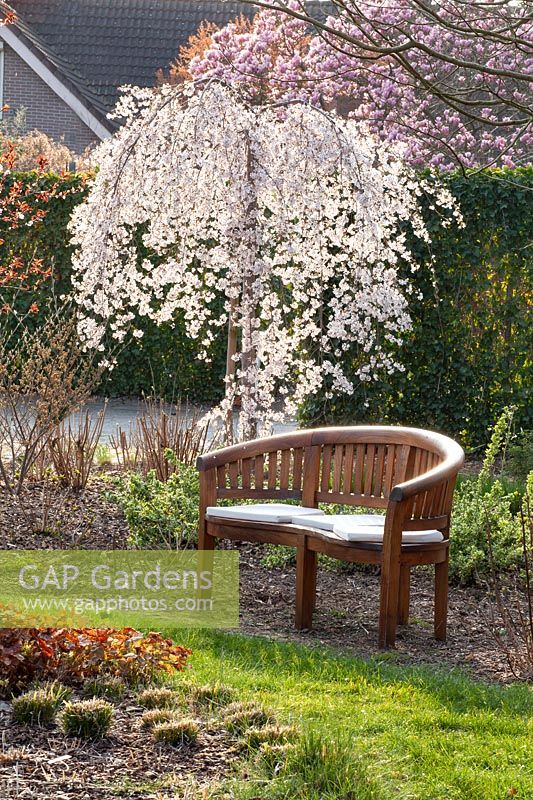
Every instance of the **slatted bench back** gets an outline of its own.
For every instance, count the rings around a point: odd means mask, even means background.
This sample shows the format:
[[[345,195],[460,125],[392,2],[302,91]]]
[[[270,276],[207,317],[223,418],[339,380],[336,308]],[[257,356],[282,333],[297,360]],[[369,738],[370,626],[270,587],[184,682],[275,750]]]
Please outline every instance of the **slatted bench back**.
[[[234,446],[202,456],[197,464],[205,474],[202,483],[203,505],[209,505],[218,499],[298,501],[309,508],[322,502],[373,508],[387,508],[392,490],[395,486],[429,471],[446,459],[445,446],[432,434],[407,428],[362,426],[298,431]],[[423,528],[423,520],[435,520],[449,512],[455,478],[447,483],[440,484],[413,500],[410,510],[413,529]]]
[[[217,497],[224,498],[273,499],[281,500],[294,499],[301,500],[302,494],[304,463],[304,447],[274,449],[256,455],[238,459],[232,462],[219,465],[216,470]]]
[[[321,502],[373,508],[387,508],[392,488],[397,485],[426,473],[444,461],[445,455],[434,443],[410,429],[390,428],[346,428],[342,429],[325,429],[314,432],[313,447],[320,447],[320,465],[315,499],[317,503]],[[453,481],[451,485],[443,484],[417,497],[411,508],[411,519],[434,519],[446,514],[453,490]]]

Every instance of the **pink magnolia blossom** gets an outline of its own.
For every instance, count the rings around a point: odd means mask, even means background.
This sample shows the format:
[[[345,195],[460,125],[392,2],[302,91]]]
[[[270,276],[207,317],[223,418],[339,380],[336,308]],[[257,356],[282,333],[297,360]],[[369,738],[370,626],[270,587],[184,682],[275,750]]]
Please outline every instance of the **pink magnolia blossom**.
[[[420,5],[409,0],[384,0],[378,4],[369,0],[358,2],[343,2],[351,16],[328,17],[327,25],[360,41],[368,40],[404,43],[412,36],[421,46],[409,51],[409,63],[421,77],[415,77],[392,55],[378,56],[326,32],[314,33],[307,23],[271,9],[260,10],[247,33],[238,33],[233,22],[214,34],[210,48],[191,62],[190,71],[195,78],[212,76],[240,86],[254,102],[299,98],[320,106],[339,107],[365,121],[381,140],[404,143],[406,159],[415,167],[431,166],[445,169],[493,164],[513,166],[529,162],[533,137],[532,127],[520,123],[529,98],[524,83],[489,71],[496,70],[528,76],[533,73],[531,48],[499,41],[496,35],[480,35],[484,32],[496,32],[499,22],[489,4],[466,4],[446,0],[437,6],[444,22],[437,24],[422,13]],[[519,4],[514,7],[516,37],[531,41],[533,32],[524,9]],[[458,62],[480,64],[480,69],[462,67],[431,54],[442,53]],[[422,84],[425,80],[442,89],[442,98]],[[298,11],[302,7],[299,0],[278,3]]]

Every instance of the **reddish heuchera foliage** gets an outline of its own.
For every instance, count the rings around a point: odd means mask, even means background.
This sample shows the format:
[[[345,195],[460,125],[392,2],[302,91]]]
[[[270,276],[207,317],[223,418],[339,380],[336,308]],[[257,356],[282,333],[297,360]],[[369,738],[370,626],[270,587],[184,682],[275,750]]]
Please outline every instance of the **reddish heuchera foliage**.
[[[152,679],[157,673],[181,671],[185,667],[191,651],[156,633],[143,634],[131,628],[119,629],[18,629],[0,629],[0,678],[5,681],[4,691],[19,690],[35,679],[49,680],[58,679],[67,683],[76,684],[89,677],[104,673],[119,676],[129,683]]]

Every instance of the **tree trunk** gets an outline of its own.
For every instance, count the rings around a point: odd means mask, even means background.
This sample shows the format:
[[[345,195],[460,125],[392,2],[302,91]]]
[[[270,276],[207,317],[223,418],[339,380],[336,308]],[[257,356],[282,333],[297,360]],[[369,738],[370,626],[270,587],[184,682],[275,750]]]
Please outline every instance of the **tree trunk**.
[[[227,354],[226,359],[226,397],[230,404],[226,414],[225,427],[225,441],[226,445],[232,444],[234,440],[233,411],[235,400],[234,388],[236,367],[236,363],[234,357],[237,352],[238,346],[238,329],[235,323],[235,301],[232,301],[228,322]]]

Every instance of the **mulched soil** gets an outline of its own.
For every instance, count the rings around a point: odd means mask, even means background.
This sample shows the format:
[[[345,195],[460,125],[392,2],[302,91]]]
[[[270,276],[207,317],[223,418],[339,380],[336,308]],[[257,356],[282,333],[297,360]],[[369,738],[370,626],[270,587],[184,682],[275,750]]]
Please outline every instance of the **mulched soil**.
[[[121,510],[112,503],[106,502],[104,495],[113,490],[112,482],[97,479],[91,482],[83,494],[79,495],[56,488],[52,492],[48,483],[35,483],[27,486],[19,500],[15,501],[0,486],[0,549],[96,549],[109,550],[126,548],[128,529]]]
[[[473,677],[508,683],[516,679],[490,631],[492,624],[487,592],[483,589],[450,587],[448,634],[447,642],[437,642],[433,637],[433,580],[428,570],[420,568],[413,572],[411,587],[410,625],[398,627],[396,650],[384,655],[377,647],[379,603],[379,575],[356,569],[351,572],[319,568],[317,587],[317,603],[312,631],[298,632],[294,630],[293,617],[295,590],[295,567],[267,569],[261,565],[262,552],[259,547],[245,546],[241,549],[241,630],[245,633],[315,646],[327,646],[345,654],[364,658],[377,655],[402,664],[428,664],[444,668],[461,667]]]
[[[179,747],[161,746],[153,741],[150,732],[140,729],[140,717],[143,710],[131,699],[118,706],[110,737],[102,741],[94,743],[68,738],[55,728],[29,728],[11,723],[9,703],[0,703],[0,787],[5,800],[44,800],[115,800],[121,798],[131,800],[169,800],[178,796],[177,790],[193,783],[199,789],[230,774],[234,770],[239,758],[239,746],[218,726],[208,721],[202,725],[202,731],[196,745]]]
[[[320,568],[319,573],[314,629],[307,632],[295,632],[293,625],[295,567],[268,569],[260,564],[265,549],[251,545],[241,545],[241,631],[253,635],[262,635],[281,640],[328,646],[351,655],[366,657],[376,654],[379,589],[379,575],[364,568],[350,571]],[[409,626],[399,628],[396,652],[390,657],[403,663],[425,663],[445,667],[463,667],[474,676],[505,683],[514,679],[503,652],[498,648],[491,633],[490,610],[487,591],[482,588],[450,588],[449,630],[447,643],[436,642],[432,637],[433,589],[432,577],[428,569],[420,568],[413,573],[411,618]],[[37,484],[28,489],[23,500],[24,514],[0,489],[0,549],[78,548],[83,549],[122,549],[126,547],[127,526],[119,508],[103,497],[112,488],[108,476],[106,480],[94,480],[82,498],[57,492],[50,503],[49,532],[28,532],[28,514],[38,522],[42,514],[43,485]]]

